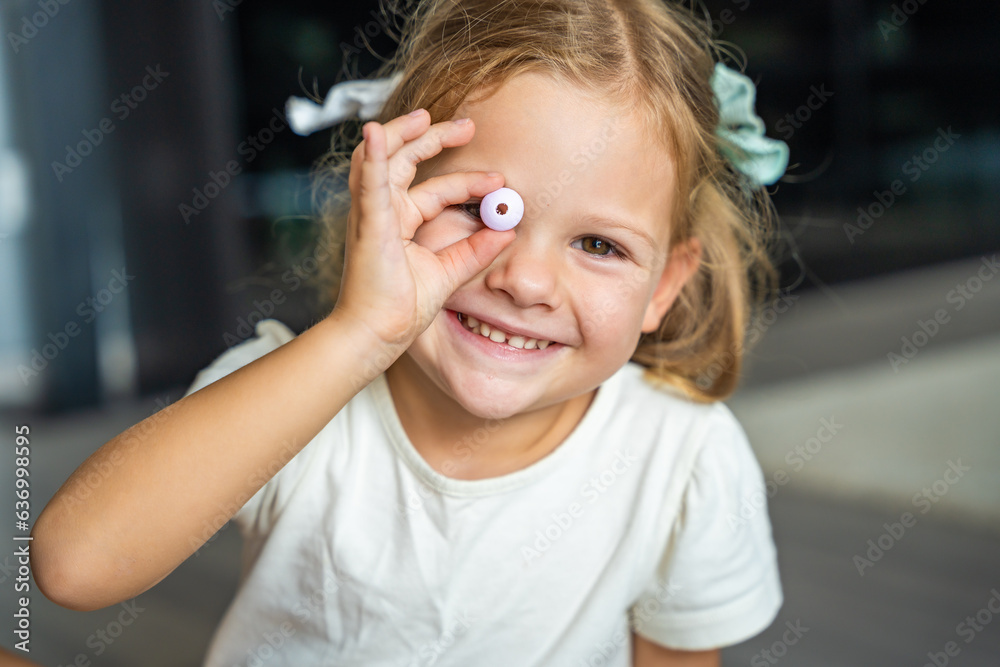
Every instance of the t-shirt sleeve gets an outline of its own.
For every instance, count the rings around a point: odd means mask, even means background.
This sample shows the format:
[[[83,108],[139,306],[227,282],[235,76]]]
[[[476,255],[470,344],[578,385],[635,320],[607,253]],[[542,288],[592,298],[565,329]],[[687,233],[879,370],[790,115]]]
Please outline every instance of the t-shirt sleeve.
[[[741,427],[726,407],[718,403],[697,454],[664,553],[657,568],[656,576],[630,611],[633,631],[650,641],[678,650],[706,650],[735,644],[755,636],[773,621],[783,601],[762,473]]]
[[[256,323],[254,336],[232,347],[199,372],[185,394],[187,396],[211,384],[244,366],[253,362],[295,338],[295,334],[284,324],[274,319],[266,319]],[[264,484],[255,494],[242,505],[233,518],[245,532],[247,526],[259,524],[260,507],[269,503],[269,496],[273,495],[274,484]]]

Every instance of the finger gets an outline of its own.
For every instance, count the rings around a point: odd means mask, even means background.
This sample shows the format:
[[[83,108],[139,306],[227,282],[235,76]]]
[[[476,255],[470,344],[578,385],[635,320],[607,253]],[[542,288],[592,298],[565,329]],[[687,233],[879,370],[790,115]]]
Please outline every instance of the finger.
[[[488,267],[506,246],[516,238],[516,232],[512,230],[500,232],[484,227],[470,236],[460,240],[437,252],[450,284],[446,287],[448,295]]]
[[[398,117],[384,124],[387,131],[388,145],[388,153],[391,157],[405,147],[407,143],[420,139],[426,133],[443,136],[446,142],[453,142],[457,140],[466,143],[471,137],[471,133],[465,136],[468,131],[473,124],[471,120],[466,118],[438,122],[431,125],[429,112],[423,109],[417,109],[409,114]],[[448,145],[462,145],[458,143],[448,143]]]
[[[427,131],[431,118],[429,112],[423,109],[417,109],[405,115],[394,118],[383,125],[386,129],[387,143],[387,152],[390,157],[397,152],[404,144],[417,138]]]
[[[415,139],[425,132],[430,124],[430,115],[425,109],[418,109],[405,115],[397,117],[382,125],[385,130],[387,140],[386,145],[387,155],[392,155],[403,145],[408,141]],[[352,154],[351,164],[352,174],[364,159],[365,142],[361,141]],[[349,178],[349,186],[353,185]]]
[[[420,212],[423,221],[435,218],[448,206],[464,203],[473,197],[481,197],[503,186],[504,180],[503,175],[496,172],[456,172],[430,178],[412,187],[407,194]]]
[[[362,227],[370,227],[376,235],[386,240],[392,239],[394,233],[398,236],[398,229],[392,230],[393,215],[388,171],[387,142],[384,128],[378,122],[370,122],[363,125],[364,146],[358,180],[358,201],[359,219],[367,222],[363,225],[357,223],[353,232],[356,237],[364,236],[368,230]]]
[[[472,138],[475,132],[475,127],[472,119],[459,119],[434,124],[422,135],[400,146],[398,150],[390,153],[390,180],[393,185],[407,189],[415,177],[417,164],[438,154],[445,148],[461,146],[467,144]]]

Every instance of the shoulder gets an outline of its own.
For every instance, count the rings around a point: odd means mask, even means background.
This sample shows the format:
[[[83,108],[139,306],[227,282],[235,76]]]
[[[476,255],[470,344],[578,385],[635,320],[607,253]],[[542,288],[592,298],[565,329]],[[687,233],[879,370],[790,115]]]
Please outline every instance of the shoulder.
[[[643,366],[629,362],[617,376],[610,426],[610,431],[629,433],[629,440],[646,458],[650,472],[659,471],[656,481],[663,494],[661,501],[665,517],[669,518],[678,507],[709,513],[717,511],[726,503],[738,505],[748,495],[756,496],[764,484],[763,474],[744,429],[727,405],[721,402],[703,403],[692,401],[680,391],[647,379]]]
[[[720,405],[725,410],[725,405],[719,402],[711,403],[702,403],[694,401],[679,389],[661,380],[656,380],[645,367],[633,361],[628,361],[613,377],[620,384],[619,400],[626,403],[638,403],[644,406],[655,405],[697,413],[707,413],[718,410]]]
[[[670,483],[664,485],[663,520],[653,552],[648,555],[656,562],[645,592],[635,609],[638,633],[662,645],[689,650],[702,650],[736,644],[764,630],[777,614],[783,600],[767,506],[767,496],[762,471],[742,426],[724,403],[697,404],[674,394],[664,400],[661,390],[652,386],[644,391],[657,393],[652,403],[674,411],[674,418],[662,417],[662,427],[679,441],[673,445],[665,440],[659,442],[655,456],[666,458],[664,452],[672,450]]]
[[[677,389],[649,378],[644,367],[629,361],[614,377],[613,404],[611,408],[616,422],[630,425],[630,430],[641,429],[655,433],[659,441],[684,442],[692,455],[707,445],[716,450],[750,449],[743,428],[729,408],[723,402],[701,403],[692,400]]]
[[[714,503],[735,493],[750,492],[763,484],[762,473],[745,431],[728,406],[722,402],[702,403],[691,400],[679,390],[648,379],[643,367],[630,363],[624,378],[623,405],[633,421],[652,421],[658,434],[660,449],[675,449],[676,474],[684,479],[685,500],[689,505],[697,499]]]
[[[294,333],[282,322],[272,319],[265,319],[256,324],[253,336],[223,352],[210,364],[199,372],[184,395],[189,395],[265,355],[296,337]]]

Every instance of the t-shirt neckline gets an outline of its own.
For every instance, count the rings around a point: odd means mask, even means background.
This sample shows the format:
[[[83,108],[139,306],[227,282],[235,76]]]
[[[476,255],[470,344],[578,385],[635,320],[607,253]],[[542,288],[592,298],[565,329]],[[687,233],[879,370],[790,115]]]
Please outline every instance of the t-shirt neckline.
[[[473,480],[451,478],[436,471],[423,459],[410,440],[403,427],[392,398],[385,374],[380,374],[369,385],[377,410],[394,449],[418,479],[429,487],[444,494],[455,496],[473,497],[493,495],[517,489],[545,476],[559,465],[581,446],[588,433],[597,432],[609,413],[619,389],[623,368],[619,370],[597,387],[596,393],[583,417],[563,441],[551,452],[541,459],[520,470],[495,477]]]

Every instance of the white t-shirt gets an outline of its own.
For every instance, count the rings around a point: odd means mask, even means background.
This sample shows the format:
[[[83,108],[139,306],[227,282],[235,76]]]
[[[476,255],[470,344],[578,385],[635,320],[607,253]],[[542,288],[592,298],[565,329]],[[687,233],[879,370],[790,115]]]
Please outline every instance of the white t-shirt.
[[[642,367],[630,362],[602,384],[581,422],[556,450],[522,470],[489,479],[461,480],[440,475],[421,458],[403,430],[383,374],[363,389],[317,436],[240,509],[234,518],[245,540],[242,583],[215,636],[204,665],[208,667],[348,666],[631,667],[631,630],[660,645],[692,650],[720,647],[743,641],[768,627],[783,601],[766,507],[762,474],[740,426],[724,404],[700,405],[654,387],[642,379]],[[282,323],[267,319],[256,326],[256,337],[232,348],[199,373],[188,394],[207,385],[295,337]],[[454,448],[456,458],[471,456],[477,446],[488,446],[489,424]],[[744,500],[759,510],[748,519]]]

